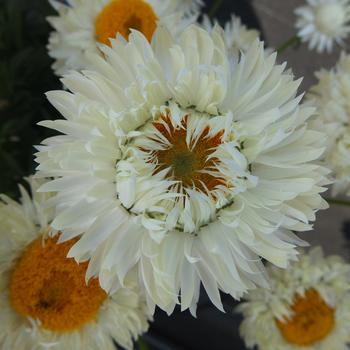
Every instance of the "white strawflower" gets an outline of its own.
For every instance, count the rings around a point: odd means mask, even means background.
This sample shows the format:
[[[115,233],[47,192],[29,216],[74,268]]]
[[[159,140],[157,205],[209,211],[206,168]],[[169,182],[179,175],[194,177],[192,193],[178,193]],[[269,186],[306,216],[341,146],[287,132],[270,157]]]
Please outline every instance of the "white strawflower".
[[[93,56],[96,71],[70,74],[62,80],[71,93],[63,91],[49,92],[48,98],[66,119],[40,123],[64,134],[45,140],[37,153],[38,176],[57,178],[42,187],[41,191],[58,191],[51,204],[57,206],[58,215],[51,226],[62,232],[61,241],[82,235],[68,255],[80,260],[92,257],[87,277],[98,276],[102,287],[108,291],[115,289],[130,269],[137,265],[140,282],[147,291],[150,307],[155,303],[170,314],[177,303],[195,312],[201,281],[215,306],[222,309],[219,290],[238,298],[257,285],[267,286],[261,256],[281,267],[287,267],[289,261],[297,256],[296,245],[304,244],[291,232],[310,230],[317,210],[328,206],[319,193],[324,191],[326,169],[314,162],[323,154],[325,139],[323,134],[311,129],[306,122],[315,109],[298,105],[302,97],[295,97],[301,80],[294,81],[290,72],[284,72],[285,65],[275,65],[276,55],[266,56],[262,43],[256,41],[238,61],[229,51],[219,28],[210,33],[196,26],[191,26],[176,38],[164,28],[158,28],[151,45],[141,33],[133,32],[128,42],[115,40],[112,47],[103,47],[104,57]]]
[[[350,121],[350,56],[342,53],[339,61],[335,67],[328,71],[324,69],[316,73],[316,77],[318,78],[318,82],[315,86],[311,87],[308,97],[318,108],[319,117],[317,121],[320,129],[324,129],[327,133],[328,147],[326,154],[326,160],[328,165],[333,169],[335,178],[332,194],[336,195],[340,193],[350,195],[350,129],[349,125]]]
[[[148,314],[145,301],[136,283],[136,276],[130,274],[126,280],[127,289],[122,288],[108,296],[100,286],[97,279],[92,279],[86,285],[85,276],[88,262],[77,264],[74,260],[66,258],[67,253],[76,240],[67,241],[62,244],[56,244],[58,236],[51,232],[49,225],[53,217],[53,212],[47,209],[42,202],[50,197],[36,192],[39,183],[30,178],[33,198],[20,186],[22,202],[18,203],[3,195],[0,196],[0,302],[1,306],[0,319],[0,349],[5,350],[38,350],[51,349],[55,350],[84,349],[98,350],[102,349],[111,350],[115,349],[113,339],[121,346],[128,349],[133,349],[133,340],[148,329]]]
[[[309,48],[311,50],[315,49],[320,53],[325,52],[323,51],[331,52],[335,43],[342,45],[344,44],[344,40],[348,35],[350,31],[350,0],[306,0],[307,4],[296,9],[297,20],[295,25],[298,30],[298,36],[302,42],[308,42]]]
[[[287,270],[283,270],[268,266],[272,281],[270,290],[257,289],[249,294],[246,302],[239,305],[238,310],[243,313],[244,319],[240,328],[240,332],[248,348],[256,347],[261,350],[348,350],[347,344],[350,340],[350,265],[346,264],[343,259],[337,256],[324,257],[321,248],[314,248],[309,253],[302,256],[299,261]]]
[[[252,29],[248,29],[242,22],[240,18],[234,15],[231,15],[231,20],[225,23],[224,30],[224,37],[226,45],[232,52],[236,56],[241,52],[246,52],[256,39],[260,37],[259,31]],[[203,18],[202,24],[203,28],[209,31],[212,31],[214,27],[219,24],[216,21],[212,22],[209,17],[205,15]]]
[[[110,38],[114,39],[119,34],[127,40],[131,29],[140,30],[150,42],[157,26],[161,24],[166,26],[175,33],[179,32],[190,23],[197,19],[202,4],[202,0],[87,0],[67,0],[67,4],[55,0],[51,0],[51,4],[58,11],[58,16],[49,17],[48,20],[54,29],[49,38],[48,53],[55,61],[53,68],[56,74],[60,76],[71,70],[89,69],[89,63],[86,57],[86,53],[96,52],[102,55],[99,45],[103,44],[110,45]]]

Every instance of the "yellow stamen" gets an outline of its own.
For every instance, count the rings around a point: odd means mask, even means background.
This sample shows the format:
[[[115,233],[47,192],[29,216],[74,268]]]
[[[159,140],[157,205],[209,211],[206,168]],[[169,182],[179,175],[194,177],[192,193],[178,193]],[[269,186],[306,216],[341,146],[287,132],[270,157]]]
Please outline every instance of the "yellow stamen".
[[[57,244],[57,238],[49,238],[45,240],[41,237],[29,245],[21,257],[13,270],[10,282],[10,302],[19,315],[39,320],[43,328],[53,331],[62,332],[74,331],[86,323],[95,319],[98,312],[107,295],[101,288],[97,280],[92,279],[87,286],[85,280],[85,274],[87,267],[87,263],[78,264],[72,259],[66,258],[67,253],[76,240],[72,240],[61,244]]]
[[[310,289],[306,291],[305,295],[296,297],[291,308],[294,314],[292,318],[284,322],[277,320],[275,321],[284,339],[289,343],[299,346],[309,346],[326,338],[333,328],[335,323],[334,309],[328,306],[317,291],[313,289]]]
[[[96,18],[95,26],[96,40],[110,46],[110,38],[115,38],[117,33],[120,33],[127,41],[131,30],[131,29],[135,29],[143,33],[146,38],[150,41],[157,26],[157,21],[158,19],[153,9],[149,4],[142,0],[112,0],[109,4],[108,3]]]

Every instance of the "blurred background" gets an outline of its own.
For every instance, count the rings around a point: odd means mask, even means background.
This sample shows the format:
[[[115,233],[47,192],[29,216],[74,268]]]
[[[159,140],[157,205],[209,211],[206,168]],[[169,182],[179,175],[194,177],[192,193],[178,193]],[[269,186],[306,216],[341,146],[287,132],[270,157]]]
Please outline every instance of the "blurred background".
[[[55,119],[59,117],[54,109],[47,102],[43,92],[60,88],[60,82],[53,74],[50,67],[51,61],[46,52],[46,44],[50,29],[44,18],[53,12],[47,0],[0,0],[0,192],[17,197],[17,182],[34,171],[33,154],[35,145],[48,136],[48,130],[37,126],[37,122],[44,119]],[[222,313],[213,307],[206,296],[202,292],[197,319],[192,318],[188,312],[182,313],[178,311],[169,319],[163,312],[157,312],[154,323],[144,339],[150,349],[169,350],[192,349],[196,350],[231,349],[244,350],[245,348],[238,335],[240,317],[233,313],[235,302],[230,298],[223,296],[226,313]],[[219,5],[216,10],[216,16],[222,24],[231,17],[231,13],[237,14],[248,27],[259,29],[268,47],[275,48],[280,46],[295,34],[294,25],[294,9],[304,3],[304,0],[221,0],[206,0],[206,13],[213,9],[214,2]],[[350,241],[350,208],[332,204],[329,210],[319,213],[317,222],[313,231],[303,233],[302,238],[314,245],[322,245],[327,254],[336,253],[342,255],[350,261],[350,248],[347,237]],[[314,72],[322,68],[331,68],[338,59],[341,49],[335,49],[332,54],[319,54],[309,51],[304,44],[295,49],[289,48],[279,56],[279,62],[288,61],[288,67],[292,68],[296,77],[304,77],[301,89],[305,92],[315,81]]]

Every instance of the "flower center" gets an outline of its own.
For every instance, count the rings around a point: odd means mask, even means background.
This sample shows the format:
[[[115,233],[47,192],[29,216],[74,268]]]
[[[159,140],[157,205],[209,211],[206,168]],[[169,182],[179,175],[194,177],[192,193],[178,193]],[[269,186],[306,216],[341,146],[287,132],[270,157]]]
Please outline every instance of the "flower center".
[[[318,29],[325,34],[329,35],[333,35],[337,33],[344,23],[345,21],[345,12],[343,7],[338,4],[324,4],[317,9],[315,16],[315,23]]]
[[[115,38],[118,32],[127,40],[128,40],[131,28],[137,30],[143,33],[146,38],[150,41],[157,26],[157,17],[151,6],[143,0],[113,0],[108,4],[106,5],[97,17],[95,23],[96,40],[99,42],[111,46],[109,38]]]
[[[234,120],[231,113],[216,116],[198,111],[193,107],[184,108],[174,101],[170,101],[164,105],[152,110],[150,119],[136,121],[141,124],[135,129],[129,131],[129,122],[125,123],[121,133],[125,135],[121,143],[121,155],[116,165],[116,190],[118,199],[125,209],[134,215],[142,215],[142,224],[153,232],[178,231],[192,233],[199,232],[200,228],[216,220],[222,208],[229,206],[233,203],[236,195],[256,186],[257,180],[251,173],[248,161],[242,151],[243,141],[240,141],[239,126]]]
[[[188,116],[184,117],[180,125],[175,128],[171,122],[169,116],[163,116],[160,121],[152,123],[153,125],[160,133],[165,138],[159,139],[159,143],[165,147],[152,153],[152,161],[157,163],[156,173],[165,169],[169,169],[168,175],[175,180],[180,182],[183,187],[189,188],[193,187],[200,191],[204,192],[213,190],[217,186],[226,184],[215,168],[220,161],[213,155],[216,149],[222,142],[223,131],[220,131],[214,135],[209,135],[209,127],[206,127],[197,138],[189,140],[188,136]]]
[[[73,331],[90,321],[94,320],[102,304],[107,297],[105,292],[101,289],[97,280],[93,279],[86,286],[85,277],[88,263],[77,264],[73,259],[65,258],[75,239],[61,244],[57,244],[57,238],[48,238],[44,242],[42,236],[29,245],[14,268],[10,282],[10,300],[13,307],[20,315],[39,320],[43,328],[58,332],[66,332]]]
[[[326,338],[333,328],[335,323],[334,309],[328,306],[317,291],[313,289],[306,290],[305,296],[298,296],[293,303],[292,308],[294,315],[291,319],[286,322],[282,322],[276,319],[276,323],[283,337],[288,342],[300,346],[309,346]]]

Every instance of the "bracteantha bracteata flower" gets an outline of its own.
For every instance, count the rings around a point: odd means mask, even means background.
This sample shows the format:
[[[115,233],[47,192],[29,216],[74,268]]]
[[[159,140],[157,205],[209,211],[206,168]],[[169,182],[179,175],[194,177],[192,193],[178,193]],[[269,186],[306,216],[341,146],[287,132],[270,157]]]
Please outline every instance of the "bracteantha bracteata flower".
[[[350,121],[350,55],[347,55],[343,52],[338,63],[330,70],[322,70],[316,73],[318,83],[311,87],[307,97],[313,104],[317,106],[319,115],[315,122],[320,129],[326,132],[328,141],[327,150],[325,154],[325,160],[327,164],[333,171],[335,180],[332,189],[332,195],[343,194],[350,195],[350,129],[349,125]]]
[[[90,64],[86,58],[86,53],[93,52],[102,54],[99,48],[100,43],[110,45],[110,39],[114,39],[119,34],[127,40],[131,29],[140,30],[150,41],[157,26],[161,24],[166,26],[175,33],[179,32],[190,23],[196,21],[202,4],[202,0],[88,0],[67,0],[67,5],[58,0],[52,0],[52,4],[59,16],[52,16],[47,19],[54,29],[49,38],[48,50],[49,54],[55,61],[53,68],[56,74],[60,76],[71,70],[79,70],[88,68]]]
[[[306,0],[306,4],[297,8],[295,11],[297,18],[295,25],[298,30],[297,34],[302,42],[307,42],[310,50],[314,49],[319,53],[326,51],[329,53],[333,50],[334,44],[343,45],[350,32],[350,0]]]
[[[16,202],[3,195],[0,196],[0,270],[1,274],[0,289],[1,312],[0,317],[0,348],[4,350],[25,350],[42,349],[63,350],[68,349],[115,350],[114,339],[122,348],[133,349],[133,340],[148,329],[148,321],[151,317],[147,309],[145,299],[137,285],[137,279],[134,272],[128,275],[125,284],[129,289],[122,288],[108,296],[100,286],[96,278],[92,279],[86,285],[85,274],[89,263],[85,262],[78,265],[74,260],[65,257],[76,240],[69,240],[62,244],[57,244],[58,234],[52,232],[49,225],[54,216],[54,212],[43,205],[50,195],[37,193],[36,190],[41,181],[30,179],[33,198],[21,187],[21,203]]]
[[[324,191],[327,170],[315,162],[324,151],[324,135],[311,129],[306,122],[315,110],[300,105],[296,94],[300,81],[294,81],[290,72],[284,72],[285,65],[275,65],[276,54],[266,56],[262,43],[256,42],[238,59],[227,52],[221,29],[217,28],[211,34],[196,26],[190,26],[176,39],[164,28],[159,28],[150,44],[140,32],[133,32],[128,42],[116,40],[111,47],[104,46],[104,58],[94,55],[95,71],[70,74],[62,80],[71,92],[59,91],[48,93],[49,100],[64,116],[65,120],[47,121],[40,124],[64,133],[44,141],[37,154],[38,176],[53,177],[41,190],[58,192],[50,203],[57,206],[58,214],[52,225],[62,232],[61,241],[82,235],[68,255],[78,260],[91,258],[87,278],[98,275],[103,288],[109,291],[122,281],[127,272],[137,264],[140,282],[147,292],[149,305],[156,304],[170,313],[176,304],[195,310],[201,281],[215,306],[222,309],[219,290],[238,298],[257,285],[267,286],[261,256],[281,267],[287,267],[289,260],[297,258],[296,246],[303,243],[291,232],[309,230],[317,210],[326,206],[319,193]]]
[[[246,301],[237,308],[243,313],[244,319],[240,328],[240,332],[249,348],[257,347],[262,350],[348,350],[347,344],[350,340],[350,265],[346,264],[343,259],[338,256],[332,256],[325,258],[321,249],[317,247],[311,250],[308,254],[304,254],[289,270],[283,270],[268,266],[271,278],[271,290],[256,289],[249,294]]]

